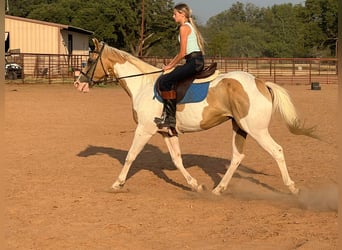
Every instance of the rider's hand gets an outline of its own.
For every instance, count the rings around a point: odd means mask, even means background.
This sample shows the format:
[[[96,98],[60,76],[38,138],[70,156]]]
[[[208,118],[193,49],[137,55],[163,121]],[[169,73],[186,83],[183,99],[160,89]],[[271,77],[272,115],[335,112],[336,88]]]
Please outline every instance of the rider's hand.
[[[162,71],[166,71],[172,69],[173,67],[169,65],[164,65],[162,69],[164,70]]]

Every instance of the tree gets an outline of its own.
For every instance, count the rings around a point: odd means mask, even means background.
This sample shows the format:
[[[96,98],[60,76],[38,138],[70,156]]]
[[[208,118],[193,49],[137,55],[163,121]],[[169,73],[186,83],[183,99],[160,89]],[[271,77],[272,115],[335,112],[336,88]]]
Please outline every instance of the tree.
[[[130,50],[136,54],[138,54],[139,49],[140,45],[142,46],[145,55],[151,54],[155,54],[156,52],[163,51],[163,53],[174,53],[175,43],[176,40],[174,36],[176,27],[174,22],[172,18],[173,8],[173,1],[169,0],[145,0],[144,13],[144,31],[143,40],[141,41],[141,37],[139,35],[139,42],[131,44]],[[142,12],[140,11],[137,15],[139,22],[142,18]],[[143,44],[139,43],[143,42]]]
[[[199,27],[206,42],[206,54],[214,56],[257,57],[309,57],[334,56],[336,49],[338,18],[338,0],[306,0],[304,5],[281,4],[265,8],[260,8],[250,3],[244,4],[240,2],[236,2],[228,9],[209,19],[206,25]],[[106,42],[110,45],[130,52],[135,55],[143,48],[143,55],[171,56],[178,52],[177,26],[172,19],[173,5],[173,0],[104,0],[100,1],[86,0],[27,0],[24,5],[20,0],[11,0],[9,14],[24,17],[70,25],[93,31],[95,37]],[[143,19],[143,36],[141,36],[141,23]],[[144,13],[142,13],[142,1],[144,1]]]
[[[280,5],[275,5],[264,10],[264,18],[263,23],[269,24],[263,29],[268,35],[264,42],[266,42],[264,55],[268,57],[300,57],[307,56],[308,52],[305,48],[304,40],[305,40],[303,32],[304,28],[304,24],[300,22],[299,16],[303,7],[300,5],[293,6],[292,4],[282,4]]]
[[[52,2],[46,1],[46,3],[41,3],[36,5],[35,8],[30,11],[27,16],[28,18],[57,23],[64,24],[69,24],[71,23],[78,8],[82,3],[82,1],[78,0],[73,1],[65,0],[59,0],[58,2],[50,1]]]
[[[22,0],[13,0],[9,1],[9,12],[8,14],[10,15],[22,17],[27,17],[30,13],[30,12],[34,10],[38,5],[43,4],[53,3],[55,1],[53,0],[26,0],[24,5]]]
[[[313,45],[314,44],[317,49],[322,51],[327,48],[329,50],[327,55],[321,54],[317,54],[317,56],[327,56],[336,55],[336,40],[338,36],[338,0],[305,0],[305,10],[303,13],[303,22],[307,24],[306,30],[308,39],[310,39],[310,44]]]
[[[20,1],[13,1],[10,14],[39,20],[58,23],[75,26],[89,30],[94,31],[94,36],[112,46],[129,51],[137,56],[141,40],[140,27],[142,17],[141,6],[141,0],[128,0],[124,1],[118,0],[105,0],[101,1],[79,0],[47,0],[43,1],[35,0],[27,0],[28,4],[20,5]],[[174,36],[176,27],[172,18],[173,0],[145,0],[144,27],[144,40],[143,49],[144,55],[158,51],[165,54],[174,53],[175,43],[170,41],[177,41]]]
[[[217,55],[218,52],[222,56],[245,57],[251,57],[262,56],[263,46],[263,39],[266,35],[262,28],[258,27],[259,24],[262,17],[262,13],[258,7],[252,4],[245,4],[238,2],[232,5],[230,9],[222,12],[216,16],[209,19],[206,27],[204,30],[204,35],[208,45],[208,52],[212,55]]]
[[[328,56],[333,56],[335,51],[337,32],[337,0],[306,0],[305,7],[300,4],[295,5],[287,4],[274,5],[267,8],[259,8],[252,4],[244,4],[240,2],[235,3],[228,9],[209,19],[204,30],[204,36],[208,43],[209,53],[219,53],[225,56],[250,56],[273,57],[303,57]],[[326,54],[326,48],[330,50]]]

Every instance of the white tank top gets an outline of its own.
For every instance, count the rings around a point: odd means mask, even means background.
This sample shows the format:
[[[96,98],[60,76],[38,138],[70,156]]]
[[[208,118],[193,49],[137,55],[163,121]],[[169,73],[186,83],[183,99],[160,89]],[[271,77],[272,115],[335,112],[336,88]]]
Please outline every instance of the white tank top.
[[[189,22],[185,22],[185,24],[189,26],[191,28],[191,32],[188,37],[187,43],[186,54],[187,55],[193,52],[197,52],[201,51],[197,41],[196,32],[192,26]],[[180,41],[180,36],[179,39]]]

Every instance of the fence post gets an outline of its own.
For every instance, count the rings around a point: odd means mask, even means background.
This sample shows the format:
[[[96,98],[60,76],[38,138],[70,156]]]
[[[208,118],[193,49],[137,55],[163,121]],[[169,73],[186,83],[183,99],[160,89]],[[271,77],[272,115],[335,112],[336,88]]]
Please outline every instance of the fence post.
[[[295,64],[295,60],[296,59],[292,58],[292,75],[294,76],[296,73]]]
[[[309,84],[311,84],[311,79],[312,81],[311,77],[312,71],[312,62],[313,61],[309,60]]]
[[[23,84],[25,81],[25,67],[24,60],[24,56],[23,54],[19,54],[20,62],[20,63],[22,67],[22,76],[21,79]]]
[[[49,82],[50,85],[51,83],[51,55],[49,55],[48,58],[48,63],[49,61],[48,66],[49,70],[48,71],[49,79],[48,83]]]
[[[276,83],[276,60],[273,60],[274,64],[273,62],[274,70],[273,68],[274,79],[274,83]]]
[[[269,59],[269,65],[270,73],[269,73],[271,77],[272,75],[272,59]]]

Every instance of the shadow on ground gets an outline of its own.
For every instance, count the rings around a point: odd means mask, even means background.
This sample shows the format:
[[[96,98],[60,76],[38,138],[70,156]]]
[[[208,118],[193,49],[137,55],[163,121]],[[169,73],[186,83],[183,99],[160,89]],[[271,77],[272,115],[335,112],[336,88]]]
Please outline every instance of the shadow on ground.
[[[190,190],[190,188],[181,184],[177,183],[171,179],[165,174],[164,170],[177,170],[171,160],[169,153],[164,153],[157,147],[148,143],[142,152],[138,156],[132,165],[127,178],[128,179],[135,175],[137,173],[142,170],[147,170],[153,173],[158,177],[173,185],[177,186],[185,190]],[[215,186],[218,184],[230,163],[228,159],[192,154],[183,154],[182,157],[185,168],[189,168],[195,166],[197,166],[203,170],[212,180]],[[129,151],[108,147],[90,145],[76,155],[80,157],[88,157],[102,154],[107,155],[119,161],[123,165],[128,152]],[[272,191],[277,192],[274,188],[252,177],[245,177],[236,172],[233,178],[243,178],[253,183],[261,186]],[[258,175],[265,175],[265,173],[259,172],[242,165],[237,169],[241,172]]]

